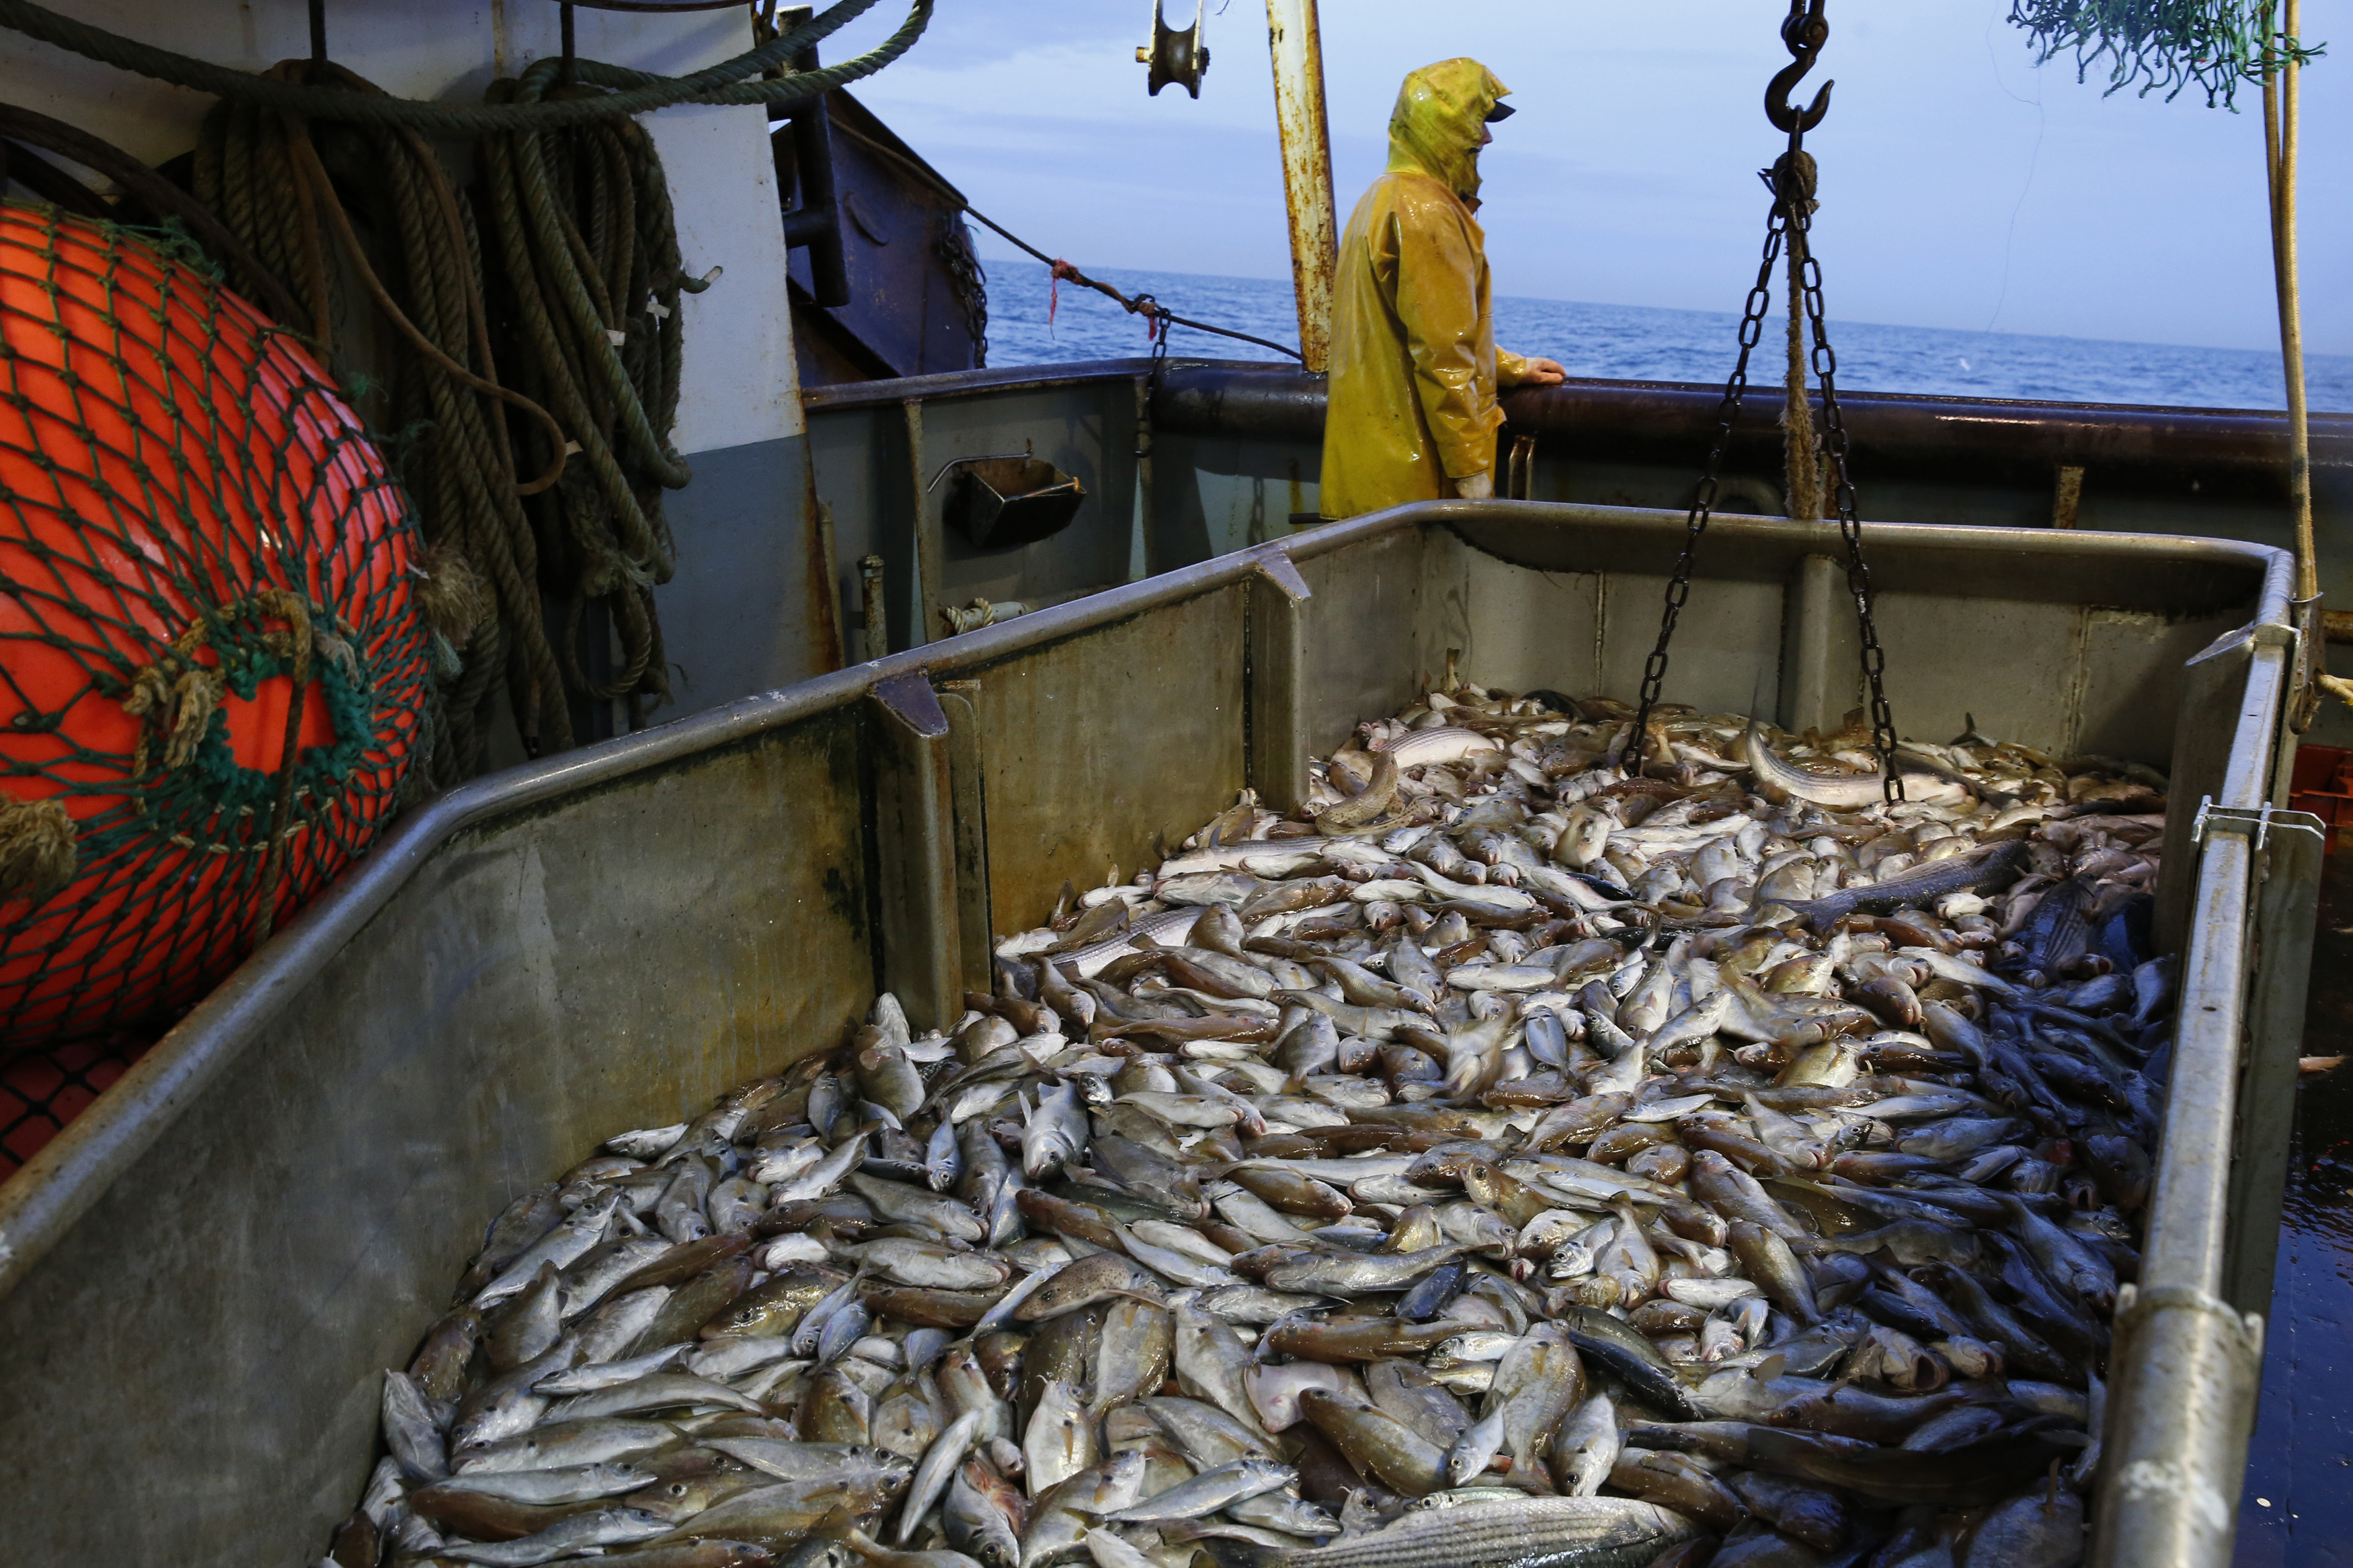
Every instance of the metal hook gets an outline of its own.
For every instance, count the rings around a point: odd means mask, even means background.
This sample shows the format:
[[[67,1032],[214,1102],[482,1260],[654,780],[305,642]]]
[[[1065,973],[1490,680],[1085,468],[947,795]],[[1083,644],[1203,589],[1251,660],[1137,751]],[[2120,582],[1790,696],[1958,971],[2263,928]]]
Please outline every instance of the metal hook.
[[[1812,68],[1828,37],[1829,28],[1824,14],[1827,0],[1791,0],[1790,13],[1781,27],[1782,39],[1795,59],[1770,79],[1764,98],[1767,118],[1776,128],[1795,135],[1813,128],[1825,116],[1833,82],[1826,81],[1802,112],[1791,105],[1788,95]]]

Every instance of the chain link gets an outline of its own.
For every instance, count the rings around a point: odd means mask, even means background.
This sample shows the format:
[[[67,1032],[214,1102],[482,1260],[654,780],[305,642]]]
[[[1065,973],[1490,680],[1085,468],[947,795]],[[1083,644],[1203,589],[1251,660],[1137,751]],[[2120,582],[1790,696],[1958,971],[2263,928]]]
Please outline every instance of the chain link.
[[[1778,200],[1770,215],[1757,278],[1745,302],[1736,363],[1724,388],[1718,408],[1716,432],[1688,513],[1686,535],[1667,586],[1659,637],[1646,662],[1634,727],[1629,735],[1623,764],[1632,775],[1641,772],[1649,721],[1661,695],[1669,662],[1669,647],[1689,593],[1696,550],[1711,518],[1724,460],[1746,388],[1751,353],[1761,340],[1770,300],[1773,271],[1782,251],[1787,226],[1785,209]]]
[[[1662,691],[1672,637],[1688,597],[1697,548],[1711,518],[1723,463],[1746,392],[1750,354],[1760,341],[1770,300],[1774,267],[1786,243],[1791,246],[1799,264],[1804,308],[1812,338],[1810,366],[1823,394],[1823,448],[1833,481],[1832,500],[1844,544],[1849,591],[1856,606],[1873,740],[1889,803],[1906,798],[1894,762],[1895,730],[1883,689],[1884,658],[1873,617],[1873,589],[1863,549],[1855,493],[1848,468],[1849,440],[1835,392],[1836,358],[1824,325],[1820,268],[1809,243],[1811,205],[1799,174],[1802,129],[1792,129],[1788,152],[1766,176],[1775,194],[1758,277],[1745,303],[1737,360],[1719,404],[1715,436],[1687,516],[1687,532],[1667,586],[1658,640],[1646,662],[1637,712],[1620,762],[1631,774],[1641,774],[1650,720]]]

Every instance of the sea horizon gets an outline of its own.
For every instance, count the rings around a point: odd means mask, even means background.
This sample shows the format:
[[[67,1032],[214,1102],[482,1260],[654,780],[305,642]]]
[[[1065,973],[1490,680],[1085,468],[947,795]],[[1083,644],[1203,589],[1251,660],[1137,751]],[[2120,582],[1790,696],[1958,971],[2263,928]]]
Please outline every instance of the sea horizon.
[[[2284,410],[2284,384],[2277,352],[1853,321],[1833,317],[1829,323],[1841,389],[1921,395],[2220,409]],[[1573,377],[1719,385],[1733,369],[1738,318],[1735,313],[1498,296],[1493,304],[1498,343],[1514,352],[1556,359]],[[1097,292],[1066,284],[1054,290],[1042,263],[998,259],[986,262],[989,290],[988,364],[997,366],[1062,363],[1150,353],[1142,321]],[[1176,313],[1296,348],[1295,306],[1289,280],[1082,268],[1130,296],[1145,291]],[[2353,410],[2353,355],[2306,354],[2307,405],[2316,413]],[[1172,331],[1171,353],[1186,357],[1277,361],[1288,356],[1255,344],[1179,327]],[[1782,307],[1776,301],[1773,324],[1751,362],[1751,391],[1780,384]]]

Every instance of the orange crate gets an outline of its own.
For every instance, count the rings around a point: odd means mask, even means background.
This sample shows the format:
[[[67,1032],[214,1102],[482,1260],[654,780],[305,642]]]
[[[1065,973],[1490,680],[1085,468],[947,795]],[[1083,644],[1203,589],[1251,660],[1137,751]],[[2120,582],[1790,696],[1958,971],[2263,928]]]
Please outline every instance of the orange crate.
[[[2353,829],[2353,750],[2304,743],[2297,748],[2292,773],[2289,808],[2317,816],[2333,829],[2327,837],[2327,851],[2333,854],[2340,833]]]

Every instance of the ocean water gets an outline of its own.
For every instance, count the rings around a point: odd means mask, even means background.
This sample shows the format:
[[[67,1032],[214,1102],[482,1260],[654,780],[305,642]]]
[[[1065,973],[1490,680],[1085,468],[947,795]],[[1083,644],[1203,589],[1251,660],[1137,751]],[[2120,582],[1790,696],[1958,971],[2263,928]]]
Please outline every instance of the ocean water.
[[[2284,384],[2275,353],[1832,321],[1840,386],[1856,390],[2150,405],[2284,409]],[[1737,319],[1734,314],[1514,298],[1495,300],[1497,340],[1517,352],[1557,359],[1573,376],[1721,384],[1733,365]],[[1094,291],[1061,285],[1057,300],[1045,266],[1025,260],[987,262],[990,366],[1069,363],[1149,353],[1142,321]],[[1176,313],[1296,346],[1295,308],[1289,281],[1101,269],[1090,272],[1131,296],[1145,290]],[[2306,363],[2307,403],[2315,410],[2353,410],[2353,356],[2310,355]],[[1249,343],[1176,327],[1170,352],[1198,357],[1275,360],[1283,356]],[[1782,319],[1777,310],[1751,384],[1780,382]]]

